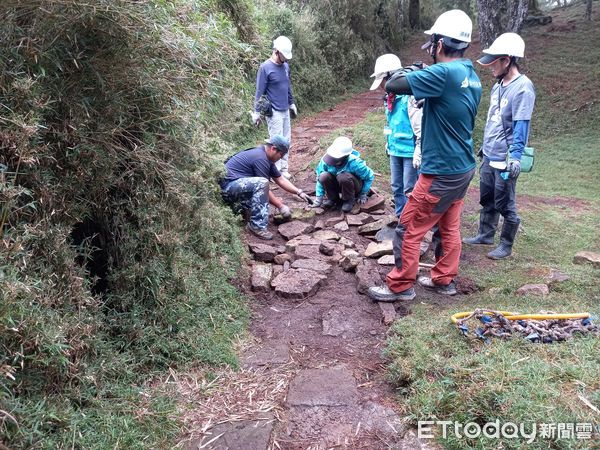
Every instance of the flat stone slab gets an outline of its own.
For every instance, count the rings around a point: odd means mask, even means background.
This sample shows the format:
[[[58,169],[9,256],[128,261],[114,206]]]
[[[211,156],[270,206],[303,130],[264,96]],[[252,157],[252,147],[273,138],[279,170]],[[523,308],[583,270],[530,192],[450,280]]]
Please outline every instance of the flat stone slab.
[[[360,211],[365,212],[370,212],[381,209],[385,208],[385,197],[378,194],[375,194],[370,197],[365,204],[361,205]]]
[[[600,268],[600,254],[589,251],[581,251],[576,254],[573,259],[573,263],[578,264],[591,264],[595,268]]]
[[[289,347],[288,343],[279,341],[267,341],[260,347],[256,347],[249,350],[242,358],[243,363],[245,367],[254,367],[286,364],[289,360]]]
[[[336,224],[335,224],[333,228],[339,231],[347,231],[349,228],[349,226],[346,221],[342,221]]]
[[[527,295],[544,296],[549,294],[549,287],[545,284],[526,284],[518,289],[516,293],[518,295]]]
[[[383,316],[383,323],[386,325],[391,325],[396,318],[396,311],[393,303],[385,302],[377,302],[382,312]]]
[[[218,424],[210,430],[210,434],[205,435],[202,439],[194,442],[187,447],[188,450],[197,450],[201,449],[214,450],[267,450],[275,422],[273,415],[263,415],[265,420],[248,420]]]
[[[337,262],[341,257],[340,253],[344,250],[344,246],[340,244],[334,244],[334,252],[333,256],[328,256],[324,254],[319,251],[320,247],[321,241],[319,241],[319,245],[305,245],[303,244],[296,247],[295,251],[295,255],[297,259],[312,259],[324,261],[329,262]]]
[[[252,267],[251,286],[252,291],[257,292],[266,292],[271,290],[270,285],[271,280],[273,273],[273,269],[271,264],[265,264],[256,262]]]
[[[374,222],[363,225],[358,228],[358,233],[362,235],[374,235],[380,230],[385,227],[386,227],[386,222],[383,218]]]
[[[347,332],[351,332],[354,328],[354,322],[348,312],[337,308],[332,308],[324,314],[322,321],[323,335],[332,336],[339,336]]]
[[[321,369],[306,369],[299,372],[290,384],[287,399],[287,403],[292,406],[325,406],[334,407],[354,405],[358,399],[358,391],[356,386],[356,382],[350,370],[344,366],[337,366],[337,367]]]
[[[323,220],[319,219],[314,225],[314,229],[317,230],[321,230],[325,228],[325,224]]]
[[[290,261],[293,259],[292,256],[286,253],[282,253],[275,256],[274,261],[275,264],[282,265],[286,262],[284,261]]]
[[[331,227],[340,222],[344,220],[345,216],[343,212],[340,212],[327,219],[325,222],[326,227]]]
[[[330,273],[332,269],[332,265],[324,261],[311,259],[298,259],[292,263],[291,267],[294,269],[305,269],[314,271],[325,275]]]
[[[273,280],[272,285],[278,295],[284,298],[295,299],[303,299],[311,296],[315,294],[323,283],[328,277],[313,270],[301,269],[291,269],[280,274]]]
[[[288,241],[285,246],[286,251],[294,252],[299,245],[316,245],[316,246],[320,245],[322,241],[315,239],[308,235],[301,235]]]
[[[310,233],[314,229],[313,225],[302,221],[296,220],[280,225],[278,228],[279,233],[285,238],[289,240],[298,236]]]
[[[381,284],[381,278],[378,271],[377,267],[373,261],[363,259],[363,261],[358,265],[356,269],[357,287],[357,291],[361,294],[367,294],[368,288],[374,286]]]
[[[312,236],[314,239],[319,240],[325,241],[326,240],[333,240],[338,241],[341,237],[338,233],[332,230],[321,230],[313,233]]]
[[[376,221],[373,217],[366,213],[359,213],[361,214],[351,215],[346,216],[346,220],[349,226],[359,226]]]
[[[385,255],[380,257],[377,261],[378,264],[381,265],[395,265],[395,258],[393,254],[389,255]]]
[[[281,253],[285,252],[285,247],[281,246],[274,247],[270,245],[259,243],[248,243],[249,249],[253,256],[256,261],[267,262],[273,262],[275,256]]]
[[[380,243],[374,242],[370,243],[365,251],[365,257],[370,258],[378,258],[381,256],[386,255],[393,254],[393,245],[391,241],[385,241]]]
[[[347,248],[355,248],[356,246],[356,245],[353,241],[349,239],[341,236],[338,242],[343,245]]]
[[[375,234],[375,238],[378,242],[389,241],[393,240],[395,235],[395,224],[392,228],[392,226],[386,226],[382,228]]]

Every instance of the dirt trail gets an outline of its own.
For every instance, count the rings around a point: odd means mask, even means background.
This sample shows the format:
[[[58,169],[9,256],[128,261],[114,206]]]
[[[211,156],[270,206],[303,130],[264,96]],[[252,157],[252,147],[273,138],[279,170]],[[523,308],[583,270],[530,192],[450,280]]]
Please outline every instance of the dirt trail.
[[[240,280],[240,289],[251,297],[252,319],[250,327],[253,342],[241,349],[242,370],[224,375],[219,389],[220,395],[207,397],[188,381],[184,392],[190,399],[204,405],[187,417],[194,438],[185,445],[189,448],[234,449],[321,449],[330,448],[375,449],[404,448],[408,449],[431,448],[418,440],[398,414],[393,387],[385,381],[386,371],[382,354],[389,323],[385,325],[382,307],[357,291],[357,276],[352,272],[346,272],[333,261],[331,271],[316,294],[300,300],[282,298],[270,290],[264,293],[252,292],[248,280]],[[338,128],[351,126],[361,121],[367,113],[379,109],[383,92],[377,91],[358,94],[320,114],[294,123],[290,167],[294,183],[308,192],[314,191],[315,175],[309,163],[325,151],[318,144],[320,138]],[[298,198],[276,189],[276,195],[281,195],[296,213],[303,214],[305,222],[314,224],[340,215],[339,211],[328,211],[315,217]],[[327,227],[355,244],[356,251],[362,255],[370,240],[358,234],[356,226],[344,231],[334,230],[331,225]],[[412,302],[386,306],[386,321],[390,322],[395,315],[406,315]],[[251,236],[246,237],[249,244],[286,245],[286,240],[278,232],[273,242],[265,242]],[[433,302],[449,301],[419,290],[418,302],[426,298]],[[391,266],[379,266],[371,259],[374,269],[382,279]],[[394,215],[390,203],[386,201],[385,214]],[[380,185],[379,190],[387,197],[388,185]],[[271,232],[277,225],[270,224]]]

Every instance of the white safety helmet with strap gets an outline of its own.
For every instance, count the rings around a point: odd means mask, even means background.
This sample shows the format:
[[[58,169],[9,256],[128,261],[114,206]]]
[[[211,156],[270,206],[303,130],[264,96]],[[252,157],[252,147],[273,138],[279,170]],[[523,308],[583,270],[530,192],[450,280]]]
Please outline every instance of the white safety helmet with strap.
[[[516,33],[509,32],[501,35],[497,38],[495,40],[489,48],[483,50],[484,56],[478,59],[478,63],[485,66],[492,64],[493,62],[502,57],[517,57],[521,58],[524,57],[525,44],[522,38]]]
[[[292,43],[288,37],[282,36],[278,36],[273,42],[273,48],[278,51],[288,60],[292,59]]]
[[[448,46],[457,49],[466,48],[471,41],[472,29],[472,22],[468,15],[461,10],[456,9],[442,13],[437,19],[434,24],[430,29],[425,31],[425,34],[432,35],[439,35],[461,41],[460,43],[454,43],[449,40],[443,42]],[[428,43],[422,47],[427,49]]]
[[[380,85],[382,80],[392,72],[398,70],[402,68],[401,62],[399,57],[393,54],[385,54],[378,57],[375,63],[374,73],[370,76],[375,78],[375,79],[369,90],[375,90]]]

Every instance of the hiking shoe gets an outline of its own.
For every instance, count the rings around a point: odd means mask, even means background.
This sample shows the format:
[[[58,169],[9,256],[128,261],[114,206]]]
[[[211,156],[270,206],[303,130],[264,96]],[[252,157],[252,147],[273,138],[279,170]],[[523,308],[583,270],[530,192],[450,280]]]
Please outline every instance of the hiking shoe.
[[[336,202],[330,199],[325,199],[322,203],[321,207],[322,206],[324,208],[330,208],[336,206]]]
[[[341,207],[341,210],[346,213],[349,213],[352,209],[355,203],[355,200],[353,199],[345,201],[344,201]]]
[[[449,295],[452,296],[457,294],[456,286],[453,280],[447,285],[439,285],[434,283],[430,277],[422,276],[418,278],[418,283],[422,286],[433,290],[437,293],[445,295]]]
[[[477,245],[492,245],[494,242],[493,238],[487,238],[479,234],[476,236],[472,237],[463,239],[462,242],[466,244]]]
[[[266,229],[260,229],[253,227],[249,222],[246,226],[246,229],[253,234],[261,239],[266,240],[272,240],[273,238],[273,234]]]
[[[385,286],[380,286],[370,287],[368,290],[368,295],[372,300],[380,302],[392,302],[400,300],[410,300],[414,299],[416,295],[415,291],[412,287],[400,292],[396,293],[390,290],[388,286],[384,285]]]

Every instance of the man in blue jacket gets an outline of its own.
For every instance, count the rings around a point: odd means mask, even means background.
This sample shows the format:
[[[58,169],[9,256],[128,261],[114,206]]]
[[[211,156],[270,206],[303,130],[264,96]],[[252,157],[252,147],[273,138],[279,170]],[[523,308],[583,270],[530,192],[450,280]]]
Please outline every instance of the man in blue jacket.
[[[343,212],[350,212],[357,201],[361,204],[367,203],[367,196],[374,179],[374,173],[360,157],[360,153],[353,149],[351,140],[346,137],[337,137],[320,161],[316,169],[316,199],[312,206],[317,207],[321,206],[325,207],[340,206]],[[326,193],[327,198],[323,199]]]
[[[269,136],[281,135],[291,141],[291,134],[290,111],[294,118],[298,113],[291,87],[290,68],[288,62],[292,57],[292,43],[286,36],[280,36],[273,41],[273,51],[271,57],[262,63],[257,73],[254,111],[252,113],[252,121],[259,126],[261,119],[261,115],[259,111],[259,105],[261,97],[265,96],[271,104],[272,114],[266,116]],[[290,178],[288,167],[289,151],[275,164],[285,178]]]
[[[437,223],[441,239],[441,252],[436,255],[436,263],[431,271],[431,277],[419,277],[419,284],[442,294],[453,295],[457,293],[453,277],[457,276],[461,249],[460,218],[464,198],[476,166],[473,150],[472,134],[481,94],[481,84],[471,62],[463,56],[471,40],[472,21],[463,11],[453,10],[443,13],[426,33],[431,35],[431,40],[422,47],[427,48],[435,63],[423,70],[404,69],[395,73],[386,84],[386,91],[399,95],[412,94],[417,100],[424,99],[422,126],[422,158],[419,178],[399,220],[396,230],[395,253],[395,267],[386,277],[387,286],[369,288],[369,296],[377,301],[412,300],[415,296],[414,285],[418,272],[420,242],[426,233]]]

